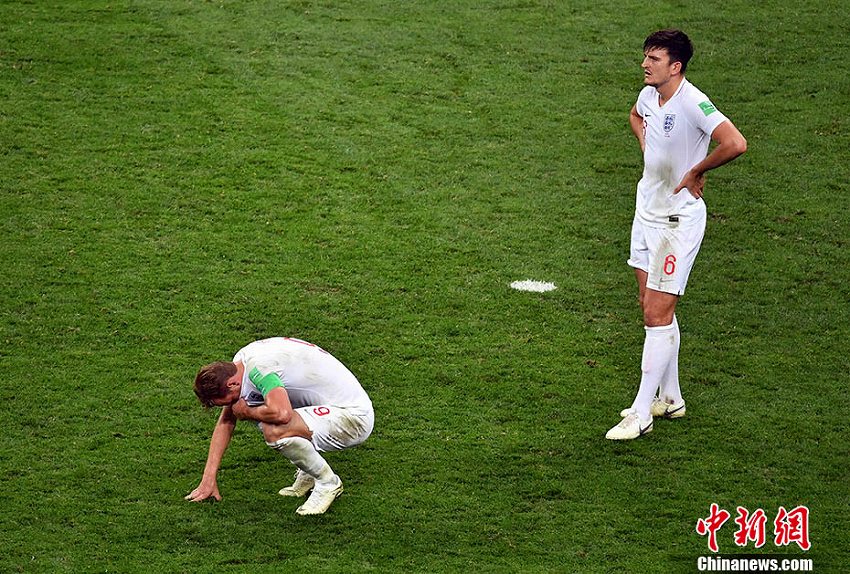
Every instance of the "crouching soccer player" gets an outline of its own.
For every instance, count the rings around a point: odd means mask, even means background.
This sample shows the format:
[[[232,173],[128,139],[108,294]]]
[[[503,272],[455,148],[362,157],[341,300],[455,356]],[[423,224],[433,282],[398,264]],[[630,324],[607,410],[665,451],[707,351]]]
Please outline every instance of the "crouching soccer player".
[[[364,442],[373,430],[374,414],[370,399],[356,378],[339,360],[313,344],[290,338],[271,338],[253,342],[238,351],[231,362],[217,362],[202,367],[196,377],[194,391],[204,407],[223,406],[213,433],[202,481],[185,499],[196,503],[211,497],[221,501],[216,476],[224,453],[232,437],[237,420],[251,420],[257,422],[268,446],[277,451],[297,467],[294,484],[279,491],[282,496],[302,497],[312,490],[310,497],[295,511],[301,515],[323,514],[343,491],[342,482],[319,453],[346,449]]]

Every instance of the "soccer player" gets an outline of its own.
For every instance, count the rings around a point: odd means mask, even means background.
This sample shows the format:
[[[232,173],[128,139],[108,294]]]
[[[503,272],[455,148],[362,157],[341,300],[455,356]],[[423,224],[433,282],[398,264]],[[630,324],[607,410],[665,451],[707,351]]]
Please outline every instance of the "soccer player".
[[[185,499],[196,502],[212,497],[221,500],[216,478],[220,463],[234,431],[237,420],[251,420],[257,423],[269,447],[277,451],[297,467],[294,484],[279,491],[282,496],[302,497],[312,490],[310,497],[295,511],[301,515],[323,514],[343,491],[342,482],[319,453],[349,448],[364,442],[373,430],[374,414],[371,400],[354,375],[338,360],[316,345],[293,338],[271,338],[253,342],[238,351],[231,362],[217,362],[202,367],[196,377],[194,391],[204,407],[223,406],[213,433],[202,481]]]
[[[660,30],[649,35],[644,42],[644,87],[630,113],[630,126],[643,151],[644,169],[637,187],[636,211],[632,227],[629,264],[635,270],[645,329],[639,390],[631,407],[620,412],[622,420],[607,432],[606,438],[614,440],[634,439],[652,430],[654,417],[678,418],[686,413],[678,379],[679,328],[675,314],[676,305],[684,290],[704,235],[706,212],[703,195],[706,172],[728,163],[746,151],[747,142],[732,122],[721,113],[708,97],[686,79],[685,72],[694,49],[686,34],[678,30]],[[710,140],[717,144],[708,154]]]

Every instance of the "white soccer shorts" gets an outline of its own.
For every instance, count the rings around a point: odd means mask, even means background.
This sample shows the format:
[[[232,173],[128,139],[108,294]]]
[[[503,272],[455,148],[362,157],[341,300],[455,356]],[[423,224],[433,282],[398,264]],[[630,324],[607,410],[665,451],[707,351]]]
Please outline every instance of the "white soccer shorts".
[[[313,434],[312,443],[319,452],[337,451],[352,447],[362,443],[368,438],[374,428],[374,411],[370,408],[355,409],[335,407],[328,405],[317,405],[295,409]]]
[[[648,275],[646,287],[658,291],[680,296],[684,293],[688,278],[693,267],[705,233],[705,215],[686,225],[660,228],[648,226],[636,217],[633,222],[628,266],[645,271]]]

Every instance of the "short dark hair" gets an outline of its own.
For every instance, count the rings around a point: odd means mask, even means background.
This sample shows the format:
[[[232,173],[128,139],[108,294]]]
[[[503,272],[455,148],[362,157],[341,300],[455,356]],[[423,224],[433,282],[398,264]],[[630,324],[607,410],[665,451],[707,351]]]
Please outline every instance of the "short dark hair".
[[[227,395],[226,382],[237,373],[237,368],[235,364],[231,362],[216,362],[205,366],[200,369],[196,377],[194,385],[194,392],[203,406],[208,408],[214,406],[212,401]]]
[[[644,52],[654,49],[666,49],[670,57],[671,63],[677,61],[681,63],[681,71],[683,75],[687,68],[688,63],[693,54],[693,46],[688,36],[682,31],[675,29],[665,29],[654,32],[647,37],[644,43]]]

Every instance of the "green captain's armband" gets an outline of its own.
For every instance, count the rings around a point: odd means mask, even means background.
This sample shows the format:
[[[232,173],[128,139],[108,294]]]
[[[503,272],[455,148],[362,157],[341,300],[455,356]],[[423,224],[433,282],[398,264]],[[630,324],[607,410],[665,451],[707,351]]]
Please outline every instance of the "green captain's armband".
[[[273,389],[279,387],[284,388],[284,384],[280,378],[276,373],[270,373],[266,375],[262,375],[258,368],[255,368],[250,371],[249,376],[250,381],[258,388],[264,397]]]

